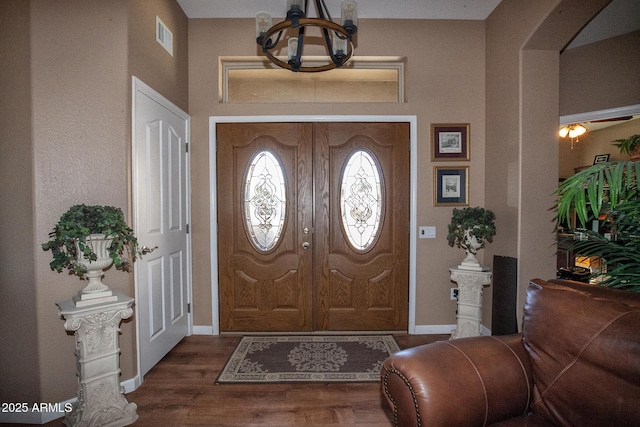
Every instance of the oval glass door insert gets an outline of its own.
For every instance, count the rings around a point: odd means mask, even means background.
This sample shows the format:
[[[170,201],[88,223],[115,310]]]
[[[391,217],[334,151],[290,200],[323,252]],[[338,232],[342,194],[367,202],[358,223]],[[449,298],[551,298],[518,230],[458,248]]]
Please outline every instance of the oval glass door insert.
[[[243,192],[244,196],[243,211],[244,220],[250,241],[259,252],[267,252],[274,248],[278,242],[284,226],[286,209],[286,195],[284,174],[281,164],[273,153],[266,149],[255,154],[248,165],[245,176]]]
[[[367,251],[375,242],[382,222],[383,210],[382,177],[379,164],[372,154],[364,150],[357,150],[349,157],[344,167],[342,176],[340,200],[342,224],[346,235],[352,247],[360,251]]]

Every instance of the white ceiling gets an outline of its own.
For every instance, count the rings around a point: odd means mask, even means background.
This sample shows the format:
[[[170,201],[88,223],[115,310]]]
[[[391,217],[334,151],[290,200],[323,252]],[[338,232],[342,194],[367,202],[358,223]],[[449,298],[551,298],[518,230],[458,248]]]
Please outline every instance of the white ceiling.
[[[358,0],[358,16],[362,18],[379,19],[440,19],[485,20],[502,0]],[[569,49],[631,32],[640,29],[640,0],[613,0],[603,11],[590,22],[568,47]],[[188,18],[254,18],[257,11],[266,11],[275,16],[285,17],[286,0],[177,0]],[[335,17],[340,15],[340,0],[325,0],[330,12]]]
[[[500,2],[500,0],[358,0],[358,18],[408,19],[447,19],[480,20],[486,19]],[[286,10],[286,0],[178,0],[179,5],[181,6],[188,18],[254,18],[257,11],[265,11],[275,16],[284,17]],[[326,0],[325,2],[331,14],[336,17],[340,16],[340,0]]]

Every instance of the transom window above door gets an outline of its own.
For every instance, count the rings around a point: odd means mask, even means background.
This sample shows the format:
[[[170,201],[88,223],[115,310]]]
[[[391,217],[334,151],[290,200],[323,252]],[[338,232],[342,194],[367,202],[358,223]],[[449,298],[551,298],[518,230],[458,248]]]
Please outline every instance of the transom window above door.
[[[405,103],[404,86],[404,73],[405,57],[353,57],[348,66],[319,73],[294,73],[274,66],[267,59],[260,57],[219,57],[219,103],[281,103],[292,102],[315,103],[325,102],[329,103],[348,102],[378,103],[382,102]],[[313,63],[313,58],[306,62]]]

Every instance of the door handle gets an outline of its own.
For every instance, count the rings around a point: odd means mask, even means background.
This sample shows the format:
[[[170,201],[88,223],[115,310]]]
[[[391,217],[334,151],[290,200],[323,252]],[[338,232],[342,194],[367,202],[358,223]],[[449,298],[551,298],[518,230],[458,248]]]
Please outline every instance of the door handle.
[[[309,242],[303,242],[302,244],[302,248],[305,250],[309,249],[310,245]]]
[[[142,256],[152,252],[159,247],[157,246],[153,247],[155,248],[150,248],[145,245],[143,245],[141,249]]]

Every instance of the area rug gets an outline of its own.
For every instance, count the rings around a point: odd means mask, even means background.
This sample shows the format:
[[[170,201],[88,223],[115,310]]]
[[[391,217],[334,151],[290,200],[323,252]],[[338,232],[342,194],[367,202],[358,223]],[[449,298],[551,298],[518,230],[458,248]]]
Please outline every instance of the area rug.
[[[382,364],[386,358],[400,350],[393,336],[323,336],[272,336],[244,337],[237,347],[215,383],[271,383],[294,382],[358,382],[379,381]]]

